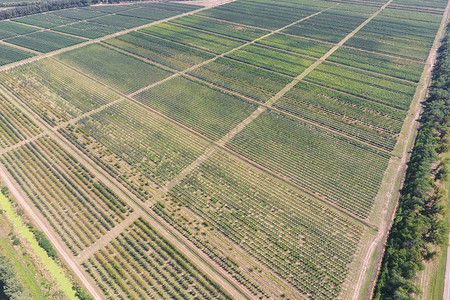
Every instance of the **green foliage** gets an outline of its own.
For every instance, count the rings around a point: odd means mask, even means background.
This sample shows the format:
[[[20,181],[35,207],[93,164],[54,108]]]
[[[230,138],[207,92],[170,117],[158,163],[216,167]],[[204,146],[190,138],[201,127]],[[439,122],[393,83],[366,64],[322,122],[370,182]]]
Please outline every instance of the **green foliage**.
[[[413,299],[413,294],[420,293],[420,288],[413,282],[418,271],[424,268],[424,261],[432,259],[437,253],[431,250],[431,245],[442,245],[448,232],[448,222],[445,216],[447,206],[445,202],[447,198],[445,189],[435,184],[433,164],[439,159],[438,154],[448,150],[448,125],[450,106],[449,90],[450,86],[450,48],[447,32],[447,37],[443,40],[434,70],[429,96],[426,101],[419,130],[410,160],[399,202],[399,207],[389,235],[378,280],[375,288],[374,299]],[[446,176],[447,170],[446,161],[438,165],[438,179]]]
[[[74,284],[72,288],[75,292],[75,295],[78,299],[83,300],[94,300],[94,298],[88,294],[84,288],[77,284]]]
[[[7,186],[3,186],[2,188],[1,186],[1,192],[5,197],[9,198],[9,190]]]
[[[14,270],[12,265],[8,258],[4,256],[0,256],[0,299],[11,300],[20,300],[29,299],[27,295],[24,293],[24,289],[22,285],[19,281]]]

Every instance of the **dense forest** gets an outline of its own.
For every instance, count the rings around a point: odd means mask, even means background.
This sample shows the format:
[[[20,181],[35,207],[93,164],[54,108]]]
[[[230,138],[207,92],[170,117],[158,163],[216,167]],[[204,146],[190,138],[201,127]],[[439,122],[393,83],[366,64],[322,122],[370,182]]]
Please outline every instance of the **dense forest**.
[[[438,247],[442,245],[448,232],[447,209],[447,192],[440,182],[448,177],[447,162],[442,159],[442,154],[448,152],[449,142],[450,58],[449,25],[446,34],[442,42],[434,69],[429,94],[425,103],[418,133],[409,163],[396,214],[387,242],[380,272],[374,294],[374,299],[413,299],[415,294],[421,293],[420,289],[414,282],[418,271],[424,269],[424,262],[436,256]]]

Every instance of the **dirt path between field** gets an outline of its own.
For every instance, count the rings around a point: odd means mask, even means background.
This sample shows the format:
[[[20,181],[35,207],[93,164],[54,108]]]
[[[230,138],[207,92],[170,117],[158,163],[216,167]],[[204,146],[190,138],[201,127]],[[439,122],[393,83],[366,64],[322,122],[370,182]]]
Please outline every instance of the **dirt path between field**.
[[[0,177],[8,187],[10,192],[14,199],[20,206],[25,212],[26,214],[39,229],[45,233],[45,234],[59,254],[59,255],[75,274],[89,293],[96,299],[101,299],[95,287],[91,283],[85,276],[83,272],[80,270],[80,266],[72,259],[71,255],[67,254],[67,250],[61,246],[55,233],[51,230],[41,221],[39,217],[35,212],[35,208],[33,208],[26,202],[21,193],[19,193],[2,164],[0,164]]]
[[[373,292],[384,252],[384,250],[390,227],[394,217],[400,195],[400,190],[403,183],[407,168],[407,164],[410,155],[407,155],[412,149],[419,124],[418,122],[422,108],[420,103],[425,99],[430,82],[431,74],[437,56],[437,52],[441,40],[445,31],[445,27],[449,19],[450,7],[450,1],[449,1],[442,19],[441,24],[432,47],[429,54],[420,84],[417,89],[412,103],[409,112],[412,116],[409,122],[405,120],[404,128],[402,131],[406,130],[406,135],[403,139],[404,145],[402,151],[400,163],[396,169],[394,177],[397,178],[401,175],[400,186],[397,186],[395,180],[389,182],[388,197],[385,199],[392,199],[392,195],[395,194],[394,199],[395,202],[387,219],[388,210],[387,205],[383,213],[382,223],[378,234],[370,246],[366,256],[363,262],[363,266],[357,283],[353,299],[357,300],[360,296],[360,289],[368,275],[365,271],[369,269],[372,258],[373,252],[382,241],[381,250],[377,257],[376,266],[372,275],[368,292],[365,298],[369,299]]]

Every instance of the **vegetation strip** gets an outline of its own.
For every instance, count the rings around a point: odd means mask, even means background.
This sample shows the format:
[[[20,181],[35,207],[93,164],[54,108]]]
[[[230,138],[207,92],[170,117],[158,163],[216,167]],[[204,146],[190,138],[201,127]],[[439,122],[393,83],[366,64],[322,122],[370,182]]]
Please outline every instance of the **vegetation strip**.
[[[429,95],[425,104],[420,126],[410,160],[395,219],[389,234],[378,280],[375,288],[374,299],[384,299],[390,297],[401,297],[405,299],[412,299],[413,295],[420,293],[420,287],[413,282],[417,272],[425,267],[423,262],[432,259],[436,254],[432,245],[441,247],[445,237],[448,233],[448,220],[444,217],[447,210],[445,188],[439,183],[448,176],[447,163],[439,160],[439,155],[449,150],[448,122],[450,107],[449,98],[450,100],[449,79],[450,51],[449,30],[446,35],[439,50],[439,55],[435,65]]]
[[[65,294],[69,299],[76,299],[74,290],[72,288],[72,284],[68,278],[64,274],[60,266],[58,266],[54,260],[47,254],[43,248],[41,248],[36,240],[34,234],[30,230],[15,213],[7,197],[0,193],[0,203],[1,207],[6,213],[8,217],[13,223],[15,227],[26,240],[30,243],[32,250],[39,258],[42,263],[50,273],[56,280]]]

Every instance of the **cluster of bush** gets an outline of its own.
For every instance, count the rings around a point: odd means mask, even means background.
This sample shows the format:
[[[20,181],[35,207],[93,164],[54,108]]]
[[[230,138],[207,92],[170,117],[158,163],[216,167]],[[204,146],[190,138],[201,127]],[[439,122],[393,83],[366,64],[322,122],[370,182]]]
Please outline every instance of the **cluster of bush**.
[[[437,249],[444,246],[448,232],[447,209],[447,191],[439,182],[448,178],[447,161],[440,155],[449,151],[449,141],[450,79],[450,26],[448,26],[446,36],[443,40],[433,72],[432,81],[428,97],[425,103],[420,125],[409,163],[396,214],[387,242],[379,276],[374,293],[374,299],[413,299],[414,296],[422,292],[414,281],[419,271],[424,269],[424,262],[433,258],[437,253]]]

